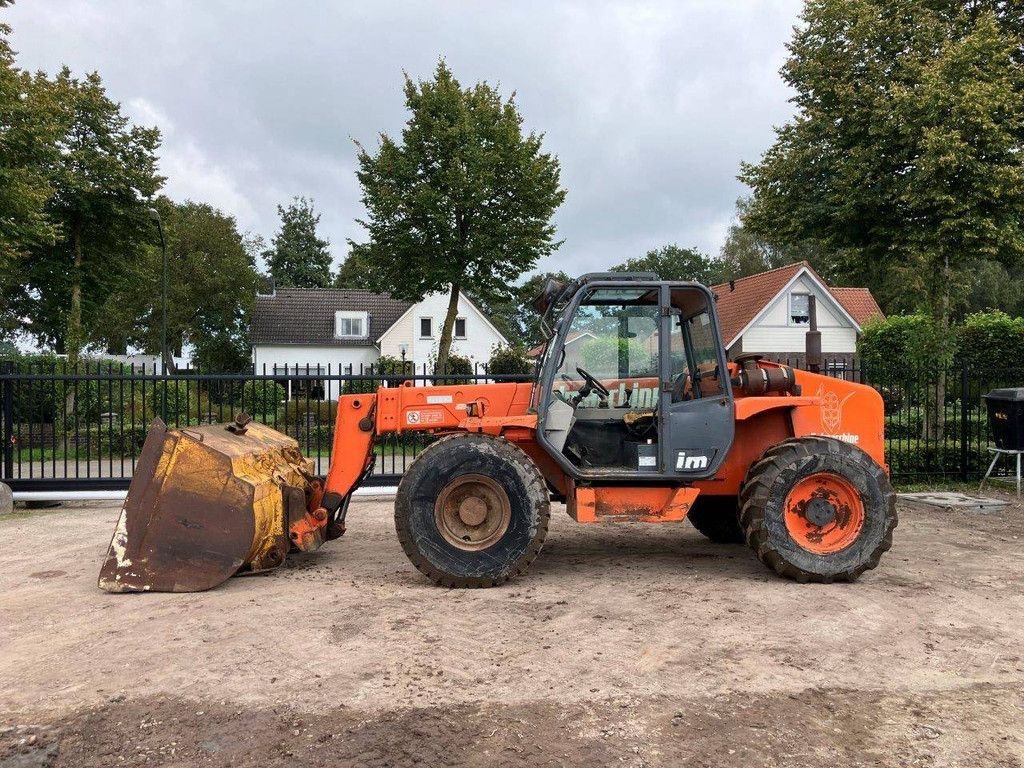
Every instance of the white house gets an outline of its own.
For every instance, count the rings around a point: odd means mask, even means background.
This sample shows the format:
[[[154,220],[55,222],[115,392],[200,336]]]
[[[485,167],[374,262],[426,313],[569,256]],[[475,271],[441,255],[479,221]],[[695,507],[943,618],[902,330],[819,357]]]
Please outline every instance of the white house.
[[[269,294],[257,294],[252,317],[252,357],[255,371],[286,375],[292,373],[359,374],[384,355],[412,361],[419,373],[435,359],[449,298],[447,294],[432,294],[417,303],[399,301],[386,295],[354,289],[278,288]],[[486,364],[494,347],[508,344],[507,340],[471,300],[460,293],[451,351],[478,364]],[[288,381],[289,397],[300,395],[308,388],[312,396],[338,397],[337,382],[314,382]]]
[[[787,359],[795,363],[804,356],[806,333],[809,327],[808,302],[810,296],[815,296],[817,325],[821,335],[822,352],[832,372],[838,374],[852,362],[861,328],[870,319],[885,317],[868,288],[836,288],[828,286],[805,260],[790,265],[713,286],[724,343],[731,359],[742,353],[757,353],[773,359]]]

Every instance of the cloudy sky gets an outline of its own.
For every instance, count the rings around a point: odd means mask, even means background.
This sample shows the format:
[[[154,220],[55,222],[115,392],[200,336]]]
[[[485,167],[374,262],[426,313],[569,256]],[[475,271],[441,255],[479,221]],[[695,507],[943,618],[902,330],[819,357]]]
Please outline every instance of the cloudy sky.
[[[528,128],[546,133],[545,147],[560,157],[568,199],[556,216],[563,247],[545,266],[580,272],[602,268],[672,241],[717,254],[743,187],[735,178],[741,160],[756,160],[772,140],[772,128],[790,116],[789,94],[777,74],[801,4],[798,0],[687,0],[607,3],[561,0],[526,2],[303,2],[295,1],[20,0],[0,14],[12,27],[21,66],[52,71],[65,63],[78,73],[99,70],[110,93],[137,122],[159,126],[164,136],[160,163],[169,196],[206,201],[236,216],[242,229],[270,236],[276,228],[276,205],[297,195],[314,197],[337,264],[346,256],[346,238],[362,239],[353,138],[372,147],[379,132],[398,134],[406,117],[401,91],[403,69],[416,78],[427,78],[443,55],[464,85],[484,79],[517,96]]]

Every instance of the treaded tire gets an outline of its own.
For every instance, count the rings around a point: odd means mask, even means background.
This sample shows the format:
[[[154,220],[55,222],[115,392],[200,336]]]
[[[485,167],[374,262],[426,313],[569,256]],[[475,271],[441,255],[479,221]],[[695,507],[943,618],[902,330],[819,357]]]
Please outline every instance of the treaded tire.
[[[740,522],[748,543],[759,559],[780,575],[802,582],[829,583],[835,581],[854,581],[865,571],[876,567],[882,555],[891,548],[893,531],[898,522],[895,506],[895,494],[883,469],[864,451],[846,442],[826,437],[803,437],[789,439],[771,448],[748,469],[740,497]],[[785,522],[786,501],[790,492],[801,480],[817,473],[837,474],[856,490],[863,506],[863,522],[853,541],[843,549],[825,554],[817,554],[801,546],[790,533]]]
[[[686,516],[696,529],[712,542],[724,544],[736,544],[745,542],[745,536],[739,522],[737,497],[731,496],[708,496],[700,495]]]
[[[478,588],[496,586],[524,573],[540,551],[546,536],[550,515],[549,493],[544,479],[531,459],[518,447],[502,438],[479,434],[458,434],[443,438],[427,447],[405,473],[398,487],[395,505],[395,522],[399,540],[405,553],[416,568],[441,586]],[[507,495],[510,511],[507,528],[493,544],[477,551],[468,551],[455,546],[445,538],[435,517],[435,503],[446,487],[462,475],[482,475],[495,481]]]

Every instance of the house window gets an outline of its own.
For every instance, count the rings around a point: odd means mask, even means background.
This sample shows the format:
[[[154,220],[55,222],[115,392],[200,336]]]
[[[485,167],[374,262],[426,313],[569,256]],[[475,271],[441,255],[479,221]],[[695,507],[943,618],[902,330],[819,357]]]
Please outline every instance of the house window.
[[[420,319],[420,338],[433,338],[432,329],[432,319],[425,317]]]
[[[336,338],[366,338],[368,334],[368,314],[364,312],[339,311],[335,313],[335,334]]]
[[[461,317],[455,319],[455,323],[454,334],[456,339],[466,339],[466,319]]]
[[[805,325],[809,323],[809,294],[793,293],[790,296],[790,324],[795,325]]]
[[[308,400],[324,400],[326,388],[324,379],[319,377],[324,376],[326,372],[324,368],[318,365],[308,365],[299,364],[295,365],[274,366],[274,375],[277,383],[282,385],[285,389],[289,400],[303,399]]]

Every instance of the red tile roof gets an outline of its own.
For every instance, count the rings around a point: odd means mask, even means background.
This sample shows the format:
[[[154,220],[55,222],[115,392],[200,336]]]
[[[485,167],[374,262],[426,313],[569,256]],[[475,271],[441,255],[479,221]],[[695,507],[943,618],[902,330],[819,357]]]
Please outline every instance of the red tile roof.
[[[806,260],[734,280],[732,288],[728,282],[710,287],[712,291],[717,297],[716,307],[718,313],[723,341],[728,347],[735,338],[768,304],[803,267],[810,267]]]
[[[859,325],[874,317],[885,317],[868,288],[830,288],[806,261],[800,261],[779,268],[737,279],[731,289],[729,283],[723,283],[710,288],[717,296],[716,304],[724,343],[728,346],[732,344],[737,336],[779,293],[802,269],[806,268],[813,277],[830,291],[833,296]]]
[[[833,288],[828,288],[832,294],[859,325],[863,326],[867,322],[875,318],[884,319],[885,316],[868,288]]]

